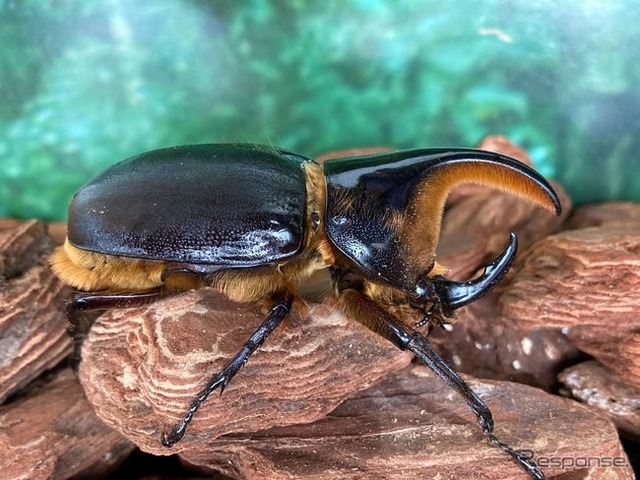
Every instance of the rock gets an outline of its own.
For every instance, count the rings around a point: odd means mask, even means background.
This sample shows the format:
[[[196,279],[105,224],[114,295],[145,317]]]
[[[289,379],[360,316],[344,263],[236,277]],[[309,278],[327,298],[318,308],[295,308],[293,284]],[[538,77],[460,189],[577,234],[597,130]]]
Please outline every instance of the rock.
[[[80,386],[71,370],[63,369],[42,380],[40,385],[32,386],[31,390],[8,404],[0,407],[0,450],[2,454],[2,469],[0,477],[8,479],[67,479],[72,477],[97,478],[106,473],[125,458],[134,448],[133,444],[102,423],[95,415],[90,405],[84,397]]]
[[[364,391],[356,393],[323,419],[308,424],[277,427],[255,432],[230,434],[183,451],[181,455],[186,461],[218,470],[234,478],[245,480],[264,478],[274,480],[339,478],[344,479],[383,478],[389,480],[428,478],[479,478],[523,479],[527,476],[506,454],[486,441],[466,404],[424,366],[412,366],[402,371],[389,375],[380,383]],[[604,471],[595,461],[588,467],[580,466],[579,458],[614,460],[621,465],[606,470],[609,479],[634,479],[633,473],[611,422],[575,402],[545,393],[539,389],[506,382],[490,382],[471,380],[471,385],[490,406],[496,419],[496,433],[503,440],[519,450],[530,450],[541,465],[548,478],[606,478],[599,475]]]
[[[623,382],[597,361],[589,360],[570,367],[562,371],[559,376],[559,380],[563,385],[566,392],[574,398],[586,404],[604,411],[624,436],[639,441],[640,437],[640,389],[629,386]]]
[[[26,385],[44,371],[52,368],[68,355],[72,345],[66,333],[67,322],[64,313],[64,298],[68,295],[68,291],[51,272],[46,259],[52,246],[43,223],[35,221],[0,220],[0,402]]]
[[[640,223],[640,206],[613,204],[612,206],[582,207],[575,215],[585,220],[586,226],[575,220],[570,224],[572,228],[547,237],[534,245],[515,268],[517,272],[501,298],[502,312],[518,327],[529,329],[552,328],[561,329],[575,346],[596,358],[628,384],[640,387],[640,332],[637,327],[637,314],[640,303]]]
[[[332,297],[319,304],[313,305],[307,315],[293,316],[285,328],[277,329],[232,381],[221,396],[215,392],[196,415],[183,440],[170,449],[160,446],[161,429],[173,426],[182,416],[196,394],[239,350],[268,313],[255,305],[234,303],[212,289],[201,289],[169,298],[145,308],[111,311],[100,317],[88,336],[83,347],[80,377],[88,398],[102,419],[146,451],[166,455],[192,449],[226,433],[263,430],[272,426],[311,422],[323,417],[354,391],[360,390],[379,380],[386,373],[401,368],[410,362],[410,356],[337,311]]]

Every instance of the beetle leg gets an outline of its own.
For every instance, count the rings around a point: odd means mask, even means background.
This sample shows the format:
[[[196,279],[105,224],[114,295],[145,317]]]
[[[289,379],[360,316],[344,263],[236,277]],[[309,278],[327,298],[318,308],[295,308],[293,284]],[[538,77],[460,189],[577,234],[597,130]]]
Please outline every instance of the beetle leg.
[[[73,350],[70,360],[70,364],[74,371],[77,371],[81,358],[81,346],[85,338],[99,314],[91,311],[115,308],[128,308],[142,306],[152,303],[162,297],[171,294],[159,288],[142,292],[130,293],[78,293],[66,305],[66,316],[69,323],[67,332],[73,341]]]
[[[414,324],[414,328],[419,328],[427,324],[431,321],[434,316],[435,303],[424,309],[425,316],[419,321]]]
[[[69,364],[75,373],[77,373],[81,360],[81,348],[85,338],[91,327],[100,313],[85,311],[76,307],[73,300],[66,304],[66,317],[68,321],[66,332],[72,338],[73,349],[69,360]]]
[[[416,330],[402,323],[379,304],[355,288],[357,282],[347,273],[344,283],[338,278],[337,286],[342,302],[343,307],[348,314],[393,343],[402,350],[409,350],[424,362],[439,377],[462,396],[476,417],[484,434],[492,444],[499,447],[508,454],[534,479],[545,479],[544,475],[533,459],[523,453],[519,452],[497,438],[493,433],[494,423],[492,413],[486,404],[473,391],[466,382],[432,347],[424,336]]]
[[[293,301],[293,296],[287,292],[280,301],[273,306],[269,315],[247,341],[236,355],[217,376],[212,379],[198,394],[187,410],[181,421],[168,432],[162,432],[161,443],[166,447],[170,447],[180,440],[183,436],[194,415],[212,392],[220,387],[220,394],[230,381],[249,358],[264,342],[267,338],[287,316],[290,312]]]
[[[141,307],[152,303],[164,297],[172,294],[160,288],[156,288],[142,292],[128,293],[88,293],[76,294],[69,304],[67,308],[80,311],[89,310]]]

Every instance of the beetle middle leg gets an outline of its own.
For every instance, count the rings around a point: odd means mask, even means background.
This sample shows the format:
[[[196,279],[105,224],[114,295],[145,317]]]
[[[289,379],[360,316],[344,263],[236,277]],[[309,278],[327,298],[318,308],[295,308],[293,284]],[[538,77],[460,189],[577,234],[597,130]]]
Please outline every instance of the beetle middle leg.
[[[232,360],[225,366],[223,370],[208,383],[204,389],[199,392],[180,422],[168,432],[163,432],[161,440],[164,447],[170,447],[180,440],[183,436],[194,415],[212,392],[219,388],[221,393],[242,366],[247,362],[249,358],[264,342],[267,338],[289,314],[293,303],[293,295],[285,291],[281,299],[272,307],[269,315],[262,323]]]
[[[492,413],[487,405],[473,391],[466,382],[433,348],[424,336],[416,330],[404,324],[377,302],[368,297],[361,291],[357,277],[347,273],[342,278],[338,277],[336,282],[342,305],[347,314],[393,343],[402,350],[408,350],[412,352],[446,383],[460,394],[475,415],[484,434],[491,443],[499,447],[513,458],[534,479],[545,479],[544,475],[535,462],[526,455],[514,449],[497,438],[493,432],[494,424]]]

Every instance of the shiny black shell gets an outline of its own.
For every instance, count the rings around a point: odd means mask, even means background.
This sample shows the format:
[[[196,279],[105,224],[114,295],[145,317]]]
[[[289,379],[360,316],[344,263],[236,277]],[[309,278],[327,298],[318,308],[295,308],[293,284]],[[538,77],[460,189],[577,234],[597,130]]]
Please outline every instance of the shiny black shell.
[[[304,239],[306,198],[304,163],[312,160],[299,155],[267,146],[229,144],[181,146],[152,151],[125,160],[111,167],[76,192],[69,208],[68,241],[80,249],[111,255],[224,267],[246,267],[262,265],[292,257],[301,251]]]

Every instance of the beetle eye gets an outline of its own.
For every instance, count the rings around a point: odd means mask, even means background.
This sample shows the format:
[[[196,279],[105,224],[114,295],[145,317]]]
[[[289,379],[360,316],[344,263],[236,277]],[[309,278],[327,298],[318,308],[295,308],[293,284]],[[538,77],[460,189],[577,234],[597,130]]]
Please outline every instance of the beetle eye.
[[[435,283],[428,278],[423,278],[418,281],[416,285],[415,291],[413,295],[417,305],[423,306],[428,303],[440,303],[440,299],[438,295]]]

